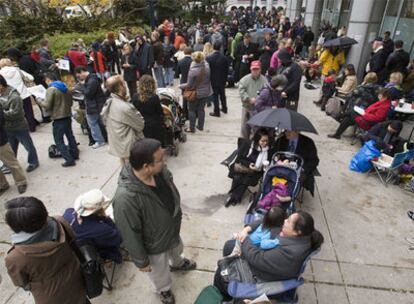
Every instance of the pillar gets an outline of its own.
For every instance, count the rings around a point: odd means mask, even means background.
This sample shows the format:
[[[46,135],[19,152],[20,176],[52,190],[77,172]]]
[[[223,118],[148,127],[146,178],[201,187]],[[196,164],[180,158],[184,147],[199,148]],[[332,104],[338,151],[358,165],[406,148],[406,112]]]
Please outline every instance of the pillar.
[[[307,0],[305,15],[304,22],[306,26],[311,26],[315,36],[317,36],[319,29],[321,21],[321,18],[323,7],[324,0]]]
[[[358,80],[361,80],[364,74],[366,64],[370,56],[372,49],[370,43],[375,37],[379,36],[380,28],[386,5],[387,0],[366,0],[362,1],[353,1],[348,27],[348,36],[358,41],[358,44],[352,46],[346,61],[353,64],[357,70]]]
[[[296,17],[300,15],[300,13],[302,5],[302,0],[288,0],[287,3],[287,15],[292,22]]]

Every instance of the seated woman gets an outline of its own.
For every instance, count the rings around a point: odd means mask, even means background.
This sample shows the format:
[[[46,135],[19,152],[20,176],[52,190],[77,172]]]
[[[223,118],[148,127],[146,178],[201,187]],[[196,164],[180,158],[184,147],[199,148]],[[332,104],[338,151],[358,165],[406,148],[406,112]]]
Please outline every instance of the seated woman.
[[[345,98],[349,97],[353,91],[357,86],[357,80],[354,65],[350,64],[348,64],[345,68],[345,78],[341,86],[337,86],[336,88],[338,97]]]
[[[259,129],[255,134],[252,141],[240,139],[237,156],[235,162],[230,167],[229,177],[233,179],[231,188],[229,192],[229,196],[224,207],[228,207],[231,205],[236,205],[240,203],[245,192],[248,186],[255,186],[258,182],[263,172],[263,167],[265,162],[269,162],[272,156],[272,154],[269,148],[269,137],[268,132],[264,129]]]
[[[365,109],[372,104],[376,102],[379,91],[381,87],[377,84],[378,78],[375,72],[370,72],[365,75],[362,83],[354,90],[348,100],[345,112],[352,112],[355,105]]]
[[[105,209],[110,205],[110,201],[99,189],[94,189],[79,196],[75,201],[74,208],[69,208],[65,210],[63,217],[71,226],[77,238],[77,242],[88,241],[94,245],[101,257],[105,260],[111,260],[117,263],[122,263],[122,256],[119,249],[122,242],[122,238],[120,233],[111,219],[105,213]]]
[[[391,95],[389,90],[384,88],[385,89],[381,89],[378,96],[379,100],[375,103],[370,106],[365,110],[363,115],[360,115],[355,112],[354,111],[345,115],[342,120],[338,128],[335,133],[327,135],[330,138],[340,139],[342,134],[348,127],[353,125],[358,124],[361,129],[368,130],[374,125],[385,120],[391,107]]]
[[[280,108],[285,107],[286,100],[282,99],[281,95],[288,81],[284,75],[279,75],[271,77],[270,85],[266,85],[260,92],[259,96],[256,98],[255,109],[255,114],[265,110],[273,108]]]
[[[376,143],[378,148],[383,151],[383,153],[393,156],[395,152],[395,148],[396,148],[400,141],[399,137],[399,133],[401,132],[403,126],[401,121],[395,120],[391,120],[393,121],[388,121],[379,123],[374,126],[363,136],[362,135],[362,140],[365,142],[373,139]]]
[[[385,86],[385,88],[389,89],[391,96],[391,100],[397,100],[402,98],[403,96],[403,90],[401,86],[403,82],[403,78],[404,78],[403,74],[399,72],[395,72],[390,74],[389,81]]]
[[[138,94],[133,95],[132,102],[135,107],[141,114],[144,118],[145,124],[143,132],[146,138],[151,138],[159,140],[162,144],[164,141],[164,116],[162,108],[160,99],[156,93],[156,85],[155,81],[152,76],[148,75],[143,75],[139,81],[138,90]]]
[[[252,242],[248,236],[251,232],[256,230],[262,222],[255,222],[245,227],[237,236],[237,240],[241,242],[241,249],[242,255],[247,263],[251,273],[251,281],[261,281],[268,282],[292,279],[297,277],[303,263],[309,254],[320,247],[323,242],[323,237],[319,231],[315,230],[313,217],[309,213],[302,211],[293,214],[285,220],[282,228],[275,227],[270,229],[270,239],[276,238],[279,242],[273,249],[263,250]],[[214,285],[219,289],[223,296],[225,301],[229,301],[233,298],[227,293],[228,282],[222,277],[220,268],[215,272]],[[226,242],[223,251],[224,256],[229,255],[235,246],[236,240]]]

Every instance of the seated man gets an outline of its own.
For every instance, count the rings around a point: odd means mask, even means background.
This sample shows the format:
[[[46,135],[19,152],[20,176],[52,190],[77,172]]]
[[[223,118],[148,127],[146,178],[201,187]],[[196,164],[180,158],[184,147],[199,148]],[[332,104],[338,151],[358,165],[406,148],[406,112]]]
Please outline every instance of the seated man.
[[[304,161],[302,174],[301,179],[301,183],[303,187],[309,191],[313,197],[314,193],[314,172],[319,164],[319,160],[316,147],[312,139],[301,134],[297,131],[286,131],[284,136],[280,138],[276,141],[274,146],[276,151],[286,151],[294,153],[302,157]]]
[[[110,205],[110,201],[99,189],[94,189],[79,196],[75,201],[74,208],[69,208],[65,210],[63,217],[71,226],[77,238],[77,242],[89,241],[94,245],[102,259],[107,260],[111,260],[117,263],[122,263],[122,256],[119,249],[122,241],[122,236],[112,220],[105,213],[105,209]]]
[[[400,141],[399,137],[399,133],[401,132],[403,126],[401,121],[395,120],[391,121],[388,121],[377,124],[369,130],[366,134],[362,136],[362,140],[365,142],[373,139],[376,143],[378,148],[384,152],[384,153],[392,156],[395,153],[395,149]]]

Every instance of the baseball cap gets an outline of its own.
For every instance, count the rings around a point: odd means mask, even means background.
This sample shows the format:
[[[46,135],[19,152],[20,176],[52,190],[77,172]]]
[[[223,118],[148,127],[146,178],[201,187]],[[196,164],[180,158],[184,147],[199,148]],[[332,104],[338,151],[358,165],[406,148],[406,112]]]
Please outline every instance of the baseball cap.
[[[250,69],[252,70],[257,69],[261,69],[261,62],[258,60],[254,61],[251,63]]]

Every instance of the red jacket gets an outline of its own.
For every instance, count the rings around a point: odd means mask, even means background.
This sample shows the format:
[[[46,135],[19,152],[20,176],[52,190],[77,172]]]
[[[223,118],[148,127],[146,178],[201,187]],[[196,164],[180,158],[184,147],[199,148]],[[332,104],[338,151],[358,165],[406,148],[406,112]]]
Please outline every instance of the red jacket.
[[[375,124],[386,120],[388,114],[391,106],[391,100],[388,100],[384,101],[378,101],[371,105],[365,110],[365,114],[363,116],[359,116],[355,118],[355,122],[364,130],[368,130]]]
[[[87,66],[87,61],[85,56],[82,52],[74,50],[70,50],[67,52],[67,56],[70,60],[74,67],[75,68],[79,66]]]
[[[100,50],[96,52],[92,51],[90,54],[90,56],[93,60],[93,65],[95,73],[103,73],[106,71],[105,62],[106,58],[105,57]],[[95,58],[95,53],[96,55],[97,58]]]

